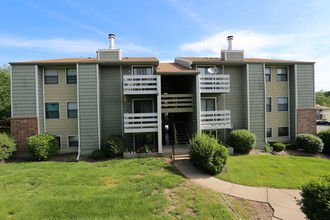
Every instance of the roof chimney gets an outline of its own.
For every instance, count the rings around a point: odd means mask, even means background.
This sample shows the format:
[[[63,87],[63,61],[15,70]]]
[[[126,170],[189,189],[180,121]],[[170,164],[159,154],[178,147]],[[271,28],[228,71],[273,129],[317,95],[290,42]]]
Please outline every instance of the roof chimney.
[[[229,36],[227,37],[228,43],[228,50],[232,50],[232,44],[233,36]]]
[[[114,41],[115,39],[115,34],[109,34],[108,37],[110,42],[109,49],[115,49]]]

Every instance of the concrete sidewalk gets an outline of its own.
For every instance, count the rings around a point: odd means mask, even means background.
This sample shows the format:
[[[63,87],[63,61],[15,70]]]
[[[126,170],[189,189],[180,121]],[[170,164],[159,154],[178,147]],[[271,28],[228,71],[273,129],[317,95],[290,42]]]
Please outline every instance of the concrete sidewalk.
[[[301,199],[300,190],[280,189],[271,188],[263,187],[254,187],[246,186],[235,184],[220,180],[209,175],[203,173],[199,170],[193,166],[193,164],[187,160],[176,160],[174,163],[178,170],[188,178],[194,182],[200,185],[225,194],[245,199],[262,202],[266,202],[270,204],[274,211],[273,219],[294,220],[301,220],[306,219],[304,214],[300,211],[300,207],[296,204],[296,200]]]

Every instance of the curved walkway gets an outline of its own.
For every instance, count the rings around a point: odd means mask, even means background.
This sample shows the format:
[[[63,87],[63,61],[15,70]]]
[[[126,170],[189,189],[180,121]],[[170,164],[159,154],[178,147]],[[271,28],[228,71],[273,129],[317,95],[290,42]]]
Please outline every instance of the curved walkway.
[[[261,202],[265,202],[269,203],[274,210],[273,219],[294,220],[300,220],[306,219],[304,214],[300,211],[300,207],[296,204],[296,200],[301,199],[300,190],[283,189],[279,189],[263,187],[253,187],[235,184],[218,179],[211,176],[203,173],[193,166],[191,162],[187,160],[178,160],[174,161],[175,165],[181,173],[194,182],[200,185],[225,194],[245,199]]]

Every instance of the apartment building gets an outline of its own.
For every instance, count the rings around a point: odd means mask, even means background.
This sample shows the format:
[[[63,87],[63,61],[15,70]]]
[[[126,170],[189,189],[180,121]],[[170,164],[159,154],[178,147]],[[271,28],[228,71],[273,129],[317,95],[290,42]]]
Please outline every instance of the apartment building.
[[[247,129],[257,136],[257,147],[262,148],[268,141],[293,142],[298,133],[315,133],[314,63],[297,61],[245,58],[243,50],[232,50],[232,36],[228,37],[228,50],[219,51],[219,57],[176,57],[173,63],[161,63],[154,57],[131,58],[122,56],[122,51],[114,47],[114,34],[109,34],[110,48],[97,50],[97,58],[69,58],[11,63],[12,117],[11,122],[12,134],[18,141],[19,153],[26,153],[26,137],[39,133],[47,132],[56,135],[60,142],[61,152],[76,152],[86,155],[101,147],[104,137],[108,135],[120,135],[124,137],[128,152],[134,152],[144,145],[150,146],[152,151],[162,153],[165,145],[174,145],[187,144],[190,137],[197,132],[206,131],[211,133],[224,143],[228,142],[229,134],[232,129]]]

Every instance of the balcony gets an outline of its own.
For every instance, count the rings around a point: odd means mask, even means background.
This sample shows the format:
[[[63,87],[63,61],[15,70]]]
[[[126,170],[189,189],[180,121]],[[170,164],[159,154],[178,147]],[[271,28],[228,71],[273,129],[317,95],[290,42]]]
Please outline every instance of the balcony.
[[[160,76],[156,75],[124,75],[123,78],[123,91],[125,95],[131,95],[150,94],[158,94],[158,89],[160,80]]]
[[[200,92],[203,93],[229,93],[230,91],[230,76],[228,75],[199,75],[200,87]]]
[[[161,97],[161,111],[162,113],[187,112],[193,112],[193,95],[191,94],[162,94]]]
[[[221,111],[201,111],[201,129],[204,130],[211,130],[218,129],[231,128],[231,119],[230,110],[223,110]]]
[[[158,118],[157,113],[125,113],[124,116],[124,132],[127,133],[134,133],[153,132],[157,132],[158,130]]]

